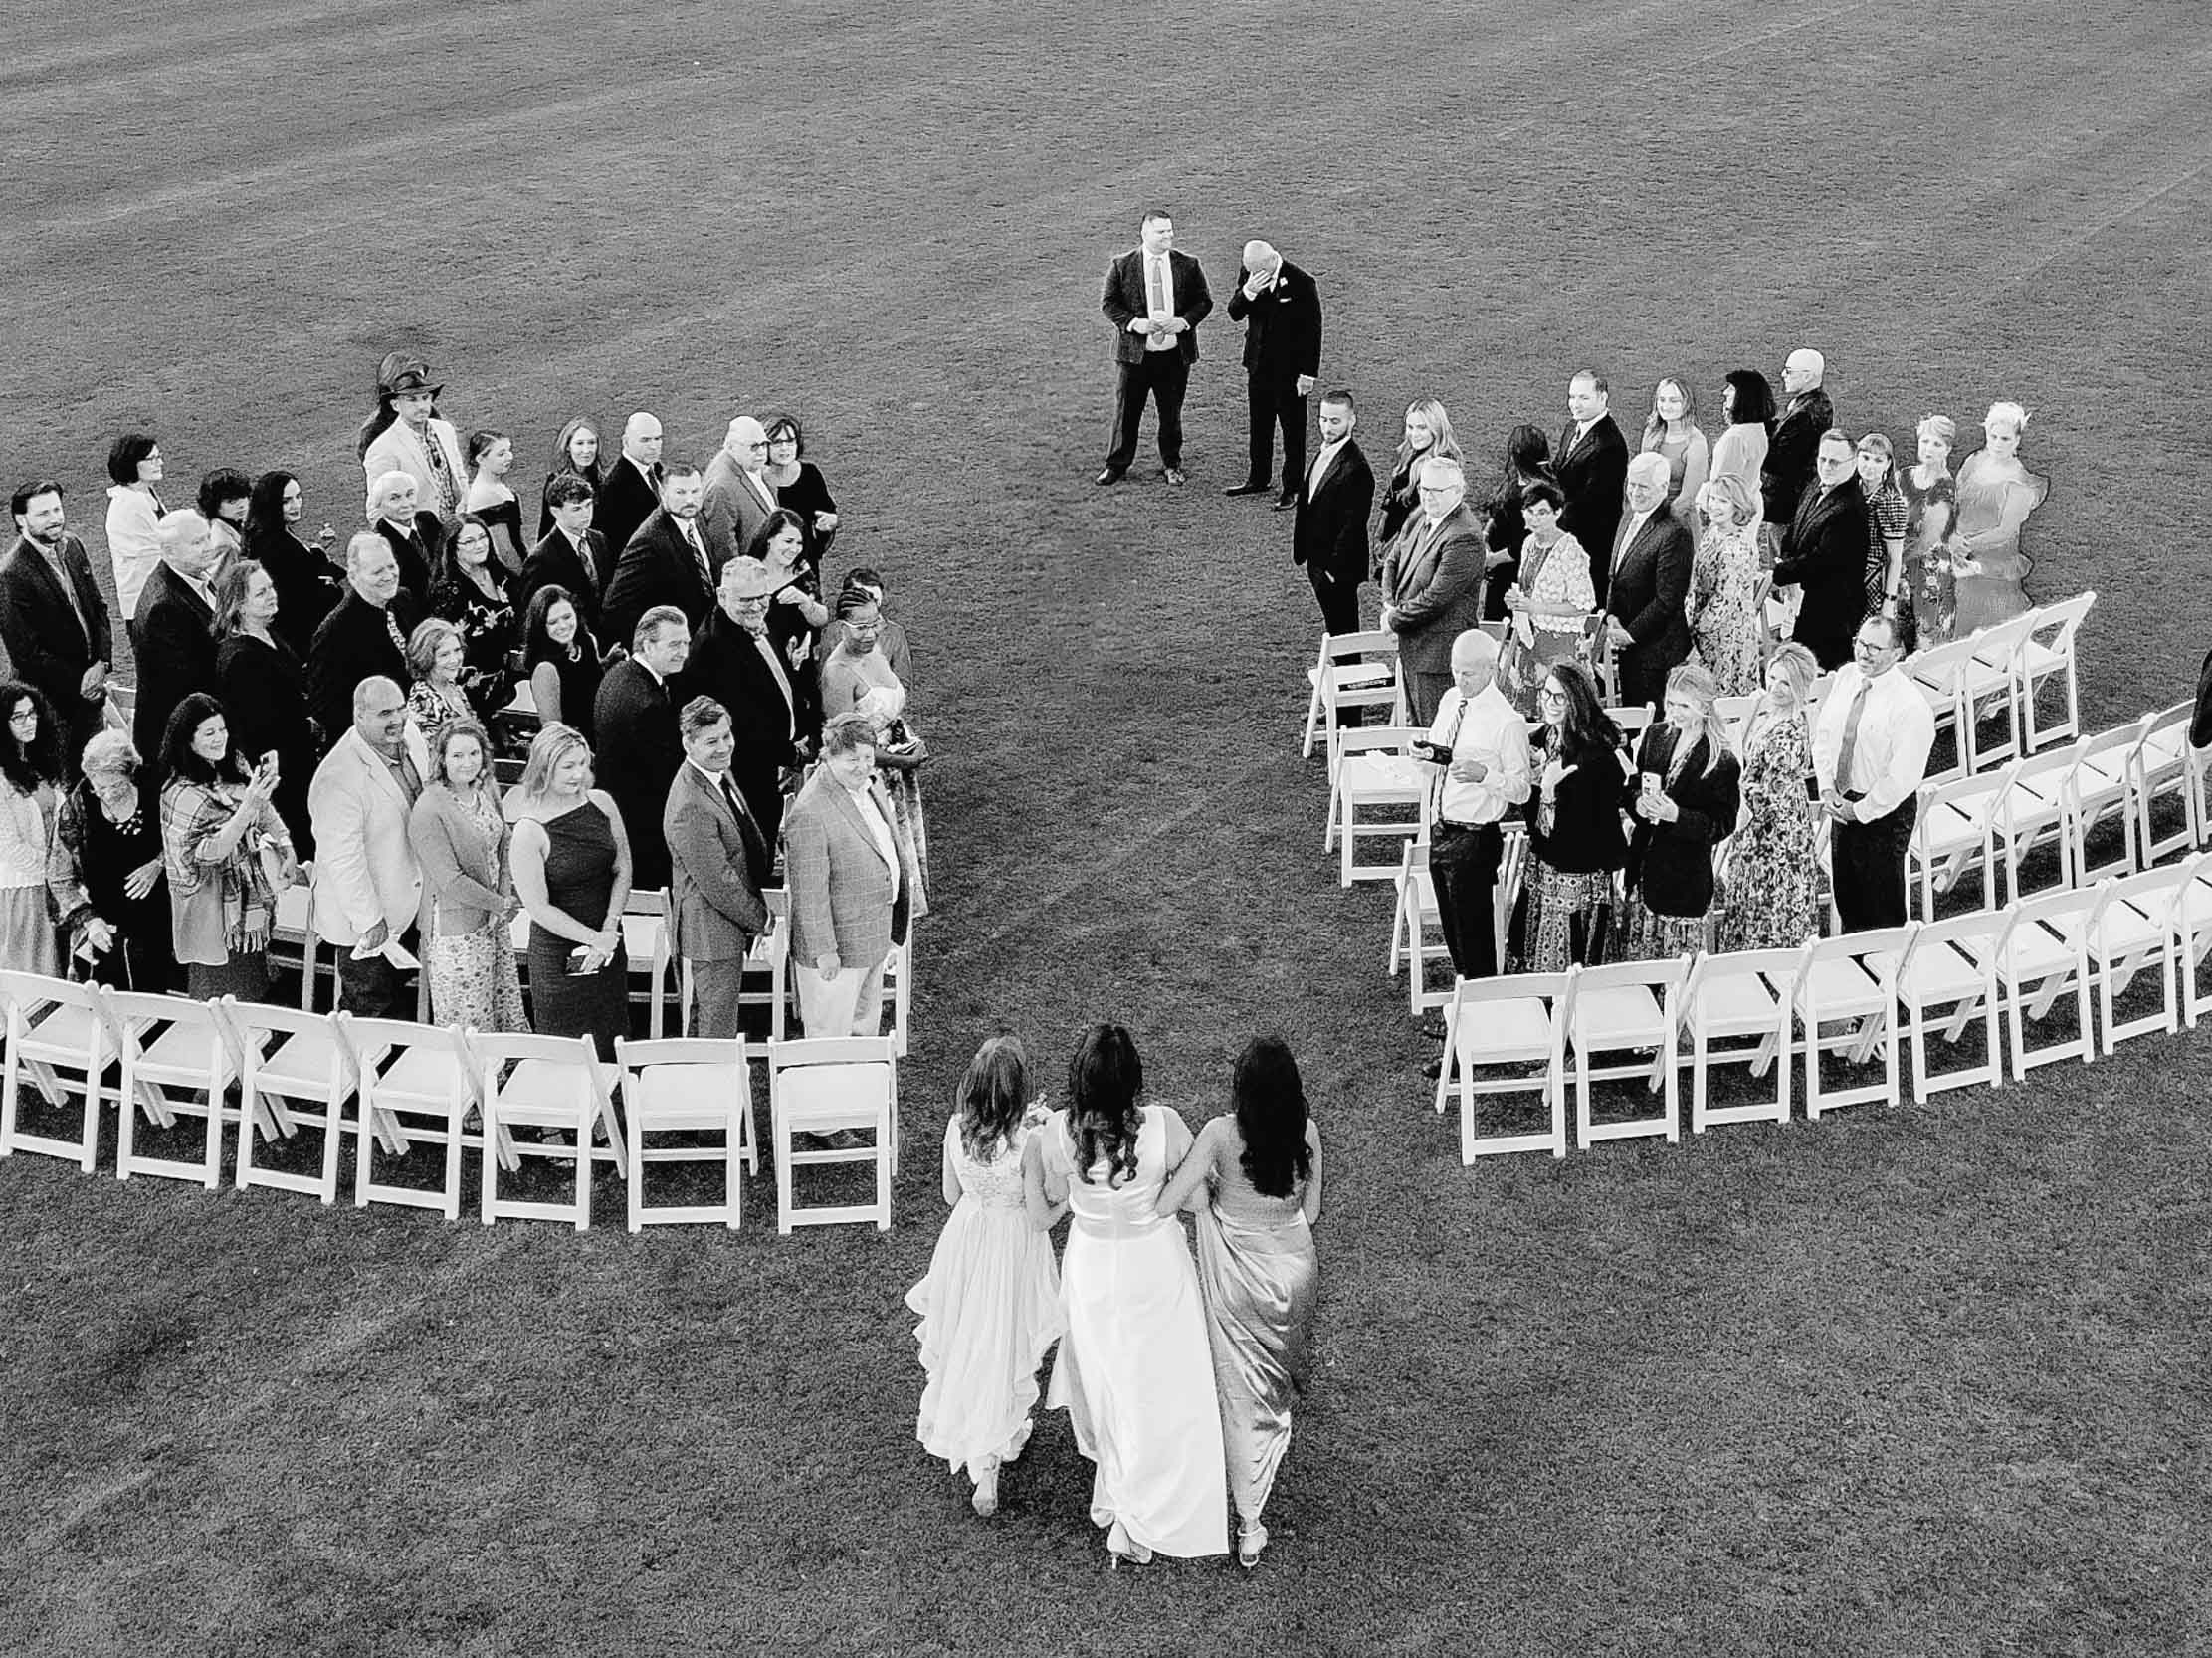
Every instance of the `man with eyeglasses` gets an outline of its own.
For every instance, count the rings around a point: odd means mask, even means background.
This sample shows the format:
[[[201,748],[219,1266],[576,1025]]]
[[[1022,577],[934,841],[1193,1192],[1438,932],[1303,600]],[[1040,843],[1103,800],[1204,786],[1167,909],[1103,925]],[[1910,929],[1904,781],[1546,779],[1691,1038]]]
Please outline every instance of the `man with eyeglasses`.
[[[1832,821],[1833,896],[1844,933],[1902,926],[1907,919],[1905,857],[1916,817],[1916,799],[1934,737],[1934,717],[1917,686],[1897,667],[1903,655],[1894,618],[1876,614],[1862,620],[1854,642],[1855,661],[1841,670],[1821,707],[1814,734],[1814,761],[1822,811]]]
[[[1452,642],[1480,624],[1488,550],[1482,521],[1465,503],[1465,474],[1458,461],[1434,457],[1421,464],[1419,480],[1420,513],[1406,523],[1386,554],[1380,578],[1382,625],[1398,635],[1400,663],[1415,724],[1429,725],[1452,682]]]
[[[82,540],[67,531],[62,486],[54,480],[39,480],[16,489],[10,502],[17,538],[0,562],[0,638],[17,674],[44,696],[62,729],[67,771],[76,775],[84,742],[101,728],[112,648],[110,614],[97,585]]]
[[[740,415],[730,422],[723,445],[706,467],[700,521],[706,538],[715,575],[729,558],[749,551],[754,536],[779,504],[766,475],[770,452],[766,430],[755,417]]]

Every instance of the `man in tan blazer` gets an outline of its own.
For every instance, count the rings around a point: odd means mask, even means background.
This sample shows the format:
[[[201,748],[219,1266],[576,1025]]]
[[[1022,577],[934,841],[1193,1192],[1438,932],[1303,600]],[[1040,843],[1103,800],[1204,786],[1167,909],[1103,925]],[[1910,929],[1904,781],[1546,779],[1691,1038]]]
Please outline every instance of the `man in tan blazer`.
[[[691,966],[695,994],[693,1033],[709,1039],[738,1036],[739,997],[744,959],[753,938],[768,928],[768,913],[762,892],[771,866],[770,848],[729,775],[734,741],[728,711],[710,697],[696,697],[686,705],[679,720],[686,758],[670,787],[662,825],[670,856],[672,949]]]
[[[410,812],[422,789],[422,774],[405,741],[405,703],[397,683],[375,675],[361,681],[352,695],[353,723],[316,769],[307,794],[316,850],[310,894],[312,922],[317,935],[338,947],[339,1008],[362,1017],[412,1017],[413,998],[404,994],[404,973],[380,952],[414,931],[422,903],[423,879],[409,840]]]
[[[1418,482],[1421,511],[1404,525],[1386,555],[1381,576],[1382,624],[1398,635],[1399,656],[1415,725],[1431,725],[1444,693],[1452,687],[1451,649],[1461,633],[1480,626],[1488,550],[1482,520],[1465,503],[1465,476],[1459,462],[1436,457],[1421,464]]]
[[[801,790],[785,820],[786,867],[791,909],[791,957],[805,1031],[808,1036],[874,1035],[881,1030],[883,973],[890,951],[905,937],[908,890],[889,798],[875,778],[874,725],[866,716],[854,713],[835,717],[824,725],[821,764]]]

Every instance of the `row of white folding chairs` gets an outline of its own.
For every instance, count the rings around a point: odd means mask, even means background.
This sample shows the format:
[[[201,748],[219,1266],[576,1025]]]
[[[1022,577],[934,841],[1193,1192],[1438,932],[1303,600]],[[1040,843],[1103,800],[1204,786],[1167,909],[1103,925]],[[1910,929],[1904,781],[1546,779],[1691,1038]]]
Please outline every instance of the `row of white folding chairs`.
[[[2077,633],[2098,599],[2094,589],[1915,654],[1903,665],[1927,700],[1940,733],[1948,728],[1954,739],[1953,764],[1938,775],[1939,780],[1984,770],[2034,754],[2050,744],[2081,737]],[[2064,708],[2047,716],[2041,704],[2045,690],[2056,687]],[[1992,735],[1982,728],[1993,717],[2002,723],[2001,734]]]
[[[480,1153],[480,1218],[547,1218],[589,1227],[592,1163],[610,1162],[627,1177],[630,1230],[661,1221],[741,1220],[740,1165],[757,1170],[748,1046],[742,1039],[618,1040],[614,1066],[597,1061],[590,1039],[490,1033],[250,1003],[144,995],[19,972],[0,972],[8,1046],[0,1079],[0,1157],[26,1151],[68,1158],[90,1173],[98,1161],[102,1106],[117,1105],[116,1176],[155,1175],[219,1186],[226,1136],[236,1134],[235,1184],[302,1191],[335,1202],[343,1139],[355,1139],[354,1201],[439,1209],[449,1221],[460,1215],[465,1150]],[[766,1047],[778,1165],[779,1226],[866,1218],[887,1229],[898,1153],[895,1040],[885,1037],[771,1041]],[[877,1163],[875,1202],[803,1210],[793,1202],[792,1164],[854,1160]],[[726,1164],[722,1203],[660,1210],[645,1203],[645,1165],[680,1160]],[[525,1155],[572,1163],[576,1179],[569,1202],[545,1203],[501,1196],[498,1173],[519,1169]],[[136,1146],[139,1117],[166,1129],[189,1117],[202,1123],[200,1152],[189,1160],[148,1155]],[[376,1158],[403,1155],[417,1143],[444,1146],[442,1181],[432,1188],[378,1179]],[[308,1174],[268,1166],[256,1149],[305,1129],[322,1134],[318,1171]],[[76,1096],[75,1136],[25,1127],[25,1087],[65,1113]],[[793,1135],[850,1129],[874,1134],[865,1148],[798,1149]],[[651,1143],[647,1136],[721,1131],[721,1148]],[[516,1140],[515,1127],[566,1135],[560,1140]],[[627,1130],[614,1107],[620,1091]]]
[[[2198,972],[2212,945],[2212,854],[2187,861],[2085,888],[2046,892],[2007,907],[1898,928],[1809,940],[1799,948],[1711,954],[1458,982],[1447,1006],[1446,1059],[1434,1098],[1439,1113],[1458,1090],[1463,1162],[1485,1154],[1567,1149],[1567,1055],[1574,1054],[1576,1142],[1650,1136],[1680,1141],[1678,1070],[1688,1043],[1694,1134],[1717,1124],[1789,1120],[1793,1049],[1802,1055],[1805,1114],[1811,1120],[1844,1106],[1899,1101],[1901,1054],[1910,1049],[1912,1100],[1975,1083],[1997,1087],[2043,1064],[2111,1054],[2117,1041],[2194,1025],[2212,1003]],[[1548,1125],[1532,1133],[1479,1133],[1477,1096],[1535,1092],[1547,1109]],[[1591,1081],[1644,1078],[1664,1102],[1656,1114],[1600,1124],[1592,1118]],[[1729,1107],[1710,1104],[1709,1069],[1731,1062],[1778,1077],[1773,1098]],[[1940,1073],[1930,1064],[1931,1032],[1954,1046],[1978,1023],[1979,1060]],[[1859,1064],[1881,1061],[1881,1080],[1836,1088],[1822,1077],[1822,1058],[1838,1053]],[[2130,982],[2154,972],[2160,995],[2152,1011],[2122,1019],[2116,1004]],[[2063,1005],[2074,1010],[2074,1034],[2036,1045],[2029,1029]],[[1477,1078],[1478,1068],[1514,1067],[1513,1075]],[[1626,1050],[1633,1059],[1606,1067],[1593,1061]]]

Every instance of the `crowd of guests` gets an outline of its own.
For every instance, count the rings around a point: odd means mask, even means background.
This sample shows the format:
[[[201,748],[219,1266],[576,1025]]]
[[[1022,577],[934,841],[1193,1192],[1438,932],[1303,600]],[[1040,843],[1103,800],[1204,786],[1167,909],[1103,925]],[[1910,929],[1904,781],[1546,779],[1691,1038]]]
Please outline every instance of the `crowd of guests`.
[[[785,852],[801,1018],[813,1033],[877,1029],[885,958],[926,907],[927,843],[917,771],[928,753],[908,720],[912,657],[879,572],[858,566],[823,584],[840,512],[793,416],[737,416],[708,467],[666,460],[657,418],[633,413],[610,448],[589,416],[561,426],[528,536],[506,432],[460,432],[437,412],[443,388],[420,361],[395,353],[379,366],[376,406],[358,434],[363,490],[358,527],[306,536],[303,490],[292,472],[209,471],[189,505],[170,502],[157,438],[126,433],[108,453],[107,558],[136,670],[129,688],[113,683],[117,631],[58,480],[36,479],[13,492],[14,542],[0,562],[0,637],[18,678],[0,684],[0,964],[52,973],[67,968],[124,988],[264,998],[279,896],[304,883],[314,934],[336,948],[340,1008],[366,1016],[411,1016],[424,1001],[438,1023],[613,1038],[629,1028],[623,922],[634,892],[665,891],[674,951],[693,966],[695,1029],[733,1035],[741,961],[769,921],[764,895]],[[509,928],[526,916],[527,1011]],[[502,789],[501,760],[520,761],[518,782]]]

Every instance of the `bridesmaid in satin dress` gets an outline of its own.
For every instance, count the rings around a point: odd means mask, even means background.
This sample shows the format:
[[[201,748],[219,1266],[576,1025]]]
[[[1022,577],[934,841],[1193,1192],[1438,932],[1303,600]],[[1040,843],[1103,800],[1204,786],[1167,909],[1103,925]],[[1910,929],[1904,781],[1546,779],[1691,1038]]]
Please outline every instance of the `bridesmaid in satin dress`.
[[[1238,1559],[1248,1569],[1256,1564],[1269,1539],[1261,1517],[1291,1439],[1293,1402],[1307,1387],[1319,1273],[1310,1228],[1321,1212],[1321,1149],[1295,1058],[1282,1038],[1270,1035],[1252,1039],[1236,1062],[1232,1084],[1233,1114],[1209,1121],[1158,1201],[1162,1215],[1186,1206],[1197,1211],[1198,1262],[1232,1497],[1239,1521]]]
[[[2024,585],[2033,565],[2020,546],[2022,525],[2047,495],[2048,481],[2026,469],[2019,452],[2028,413],[2016,402],[2001,400],[1992,404],[1984,420],[1985,447],[1963,462],[1956,479],[1956,545],[1952,565],[1956,578],[1956,633],[1965,635],[2024,613],[2033,607]]]

